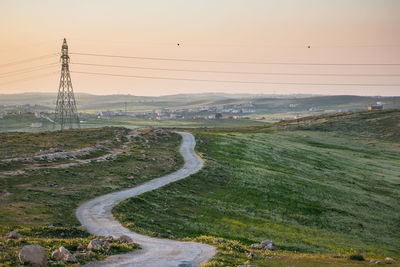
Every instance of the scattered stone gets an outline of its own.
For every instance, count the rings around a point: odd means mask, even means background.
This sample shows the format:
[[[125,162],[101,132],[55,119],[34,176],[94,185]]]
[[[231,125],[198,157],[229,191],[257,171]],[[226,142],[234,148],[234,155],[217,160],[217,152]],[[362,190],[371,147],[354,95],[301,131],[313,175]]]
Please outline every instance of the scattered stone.
[[[107,240],[105,240],[102,245],[103,248],[105,249],[109,249],[110,245],[110,242]]]
[[[26,245],[20,250],[19,255],[19,259],[21,263],[25,264],[29,264],[35,267],[45,267],[47,264],[48,259],[47,257],[46,250],[42,247],[39,245]]]
[[[249,258],[252,259],[258,259],[258,255],[253,251],[251,250],[248,255]]]
[[[62,246],[60,248],[52,252],[51,257],[59,261],[68,262],[77,262],[77,260],[75,256],[70,253],[67,249]]]
[[[20,234],[15,232],[11,232],[7,234],[7,237],[10,239],[19,239],[23,236]]]
[[[257,249],[262,249],[262,248],[261,244],[257,243],[255,243],[251,245],[252,248]]]
[[[82,225],[76,228],[81,231],[86,231],[86,228]]]
[[[51,224],[47,227],[51,228],[54,228],[54,224]]]
[[[119,241],[123,243],[133,243],[133,241],[130,237],[126,235],[123,235],[119,237]]]
[[[134,177],[132,176],[130,176],[126,179],[130,180],[134,180]]]
[[[38,216],[34,216],[33,220],[34,219],[35,220],[39,220],[41,218]]]
[[[98,239],[94,239],[90,241],[87,247],[87,249],[91,250],[94,249],[98,249],[102,247],[102,242]]]
[[[80,243],[78,243],[77,250],[79,251],[83,251],[85,249],[83,245]]]
[[[395,260],[394,259],[390,257],[386,257],[385,260],[386,261],[391,262],[395,262]]]
[[[112,236],[108,236],[107,235],[106,240],[111,243],[114,242],[114,237]]]
[[[271,250],[276,251],[277,249],[277,248],[273,242],[269,240],[265,240],[260,243],[261,247],[265,250]]]

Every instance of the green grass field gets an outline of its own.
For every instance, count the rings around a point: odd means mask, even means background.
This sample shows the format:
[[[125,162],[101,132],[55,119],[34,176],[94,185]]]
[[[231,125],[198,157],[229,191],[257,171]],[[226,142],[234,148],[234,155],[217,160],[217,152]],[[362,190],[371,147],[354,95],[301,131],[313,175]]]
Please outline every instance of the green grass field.
[[[32,170],[28,170],[22,175],[0,177],[0,266],[18,266],[17,254],[22,245],[38,243],[44,246],[50,254],[53,249],[62,245],[75,252],[78,242],[86,244],[94,237],[85,232],[76,230],[79,223],[75,216],[75,210],[79,203],[107,193],[131,187],[175,170],[181,166],[182,160],[177,150],[182,138],[175,133],[156,134],[148,130],[142,130],[130,145],[130,151],[119,156],[115,159],[102,162],[92,162],[84,165],[57,169],[44,168]],[[26,138],[35,140],[29,144],[29,154],[42,148],[44,139],[52,142],[52,146],[58,144],[60,137],[71,137],[69,141],[62,143],[71,148],[89,144],[97,140],[104,140],[107,136],[111,137],[121,129],[105,128],[93,130],[75,130],[63,132],[29,133],[22,134]],[[108,255],[125,252],[137,248],[137,246],[115,243],[115,247],[107,251],[98,251],[91,256],[84,259],[80,263],[104,258]],[[12,133],[3,133],[2,136],[12,143],[18,144],[22,143],[20,134]],[[15,231],[22,234],[23,238],[19,240],[12,240],[5,238],[6,232]],[[5,189],[9,194],[3,195]],[[131,175],[135,179],[128,179]],[[43,135],[47,138],[38,138]]]
[[[236,266],[240,264],[255,264],[259,266],[294,266],[298,267],[341,266],[371,266],[369,262],[349,260],[349,255],[361,254],[367,259],[384,259],[387,255],[398,260],[390,266],[399,266],[400,228],[400,169],[399,110],[378,112],[364,112],[324,115],[269,125],[238,125],[236,121],[224,125],[224,129],[212,127],[192,129],[197,139],[197,149],[206,162],[205,167],[195,175],[165,187],[125,201],[114,209],[114,213],[126,226],[135,231],[155,236],[203,242],[215,245],[219,254],[205,266]],[[154,136],[150,130],[140,130],[140,135],[131,143],[129,152],[104,162],[91,162],[82,166],[57,169],[44,168],[26,171],[24,174],[0,178],[0,189],[11,193],[0,196],[0,265],[13,266],[18,265],[17,252],[25,244],[39,243],[50,251],[62,245],[74,252],[79,242],[86,244],[94,237],[76,228],[79,224],[73,213],[79,202],[110,192],[133,186],[178,169],[183,163],[178,151],[180,138],[177,134],[169,133]],[[117,133],[127,131],[121,128],[103,128],[41,133],[1,133],[0,147],[1,157],[30,155],[56,147],[68,150],[90,146],[101,141],[114,138]],[[116,244],[110,251],[99,251],[81,260],[81,263],[102,259],[109,255],[137,249],[135,245]],[[279,248],[278,252],[255,250],[259,259],[248,259],[250,245],[265,239],[273,240]],[[3,237],[10,231],[20,232],[24,238],[15,241]]]
[[[198,240],[217,245],[219,249],[217,256],[209,266],[232,266],[251,263],[261,266],[338,266],[343,265],[352,266],[369,265],[348,260],[347,255],[359,253],[368,258],[400,257],[400,146],[395,134],[398,127],[398,111],[377,113],[356,114],[351,117],[336,118],[329,123],[328,117],[323,124],[283,124],[270,127],[256,127],[249,130],[201,130],[195,131],[199,152],[206,161],[205,168],[189,178],[123,202],[114,209],[116,217],[132,230],[156,236],[167,237],[167,230],[172,230],[172,238]],[[265,239],[273,240],[282,252],[266,254],[258,260],[249,260],[246,255],[250,249],[249,245]],[[333,126],[351,123],[357,128]]]
[[[120,128],[105,127],[100,130],[96,129],[62,131],[31,133],[22,132],[0,133],[0,159],[5,158],[30,156],[36,153],[48,150],[54,148],[60,149],[66,151],[94,146],[96,144],[108,140],[113,140],[118,133],[122,134],[127,130]]]
[[[107,127],[123,127],[131,129],[146,127],[180,128],[199,128],[203,127],[208,128],[222,128],[243,127],[258,126],[263,125],[266,123],[258,121],[245,119],[235,120],[231,119],[219,120],[172,120],[159,121],[143,120],[137,120],[131,117],[130,118],[126,117],[107,119],[99,119],[91,117],[86,120],[86,123],[81,123],[80,128],[85,129]],[[7,115],[2,119],[0,119],[0,132],[34,132],[53,131],[54,127],[52,123],[45,119],[38,119],[32,114],[25,114],[21,115]],[[38,123],[42,123],[42,127],[36,128],[31,127],[31,123]]]

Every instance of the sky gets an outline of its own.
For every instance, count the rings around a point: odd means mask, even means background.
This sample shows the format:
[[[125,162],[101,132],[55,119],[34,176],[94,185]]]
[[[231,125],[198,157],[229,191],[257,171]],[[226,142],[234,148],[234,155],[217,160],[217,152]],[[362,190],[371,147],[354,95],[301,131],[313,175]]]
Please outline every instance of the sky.
[[[167,0],[115,0],[111,1],[101,0],[0,0],[0,94],[31,92],[57,92],[60,74],[59,55],[63,38],[67,39],[71,59],[70,70],[75,92],[98,94],[126,94],[155,96],[172,94],[213,92],[267,94],[317,94],[400,95],[400,0],[333,0],[329,1],[311,0]],[[79,53],[152,58],[162,58],[157,60],[79,55]],[[171,59],[202,60],[209,62],[164,60]],[[367,64],[399,64],[395,65],[371,65]],[[302,65],[297,63],[318,64],[314,65]],[[103,75],[108,74],[134,77]],[[265,64],[248,64],[256,62]]]

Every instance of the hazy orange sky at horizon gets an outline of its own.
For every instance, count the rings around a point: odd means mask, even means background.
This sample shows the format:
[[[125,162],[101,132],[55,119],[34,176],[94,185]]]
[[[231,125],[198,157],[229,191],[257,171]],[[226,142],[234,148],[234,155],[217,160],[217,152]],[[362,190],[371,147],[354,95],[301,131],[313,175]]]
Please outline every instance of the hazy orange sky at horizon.
[[[59,53],[63,37],[67,38],[71,55],[71,74],[75,92],[103,94],[164,95],[182,93],[223,92],[229,93],[278,94],[304,93],[323,94],[400,95],[400,86],[320,85],[302,85],[298,84],[400,84],[400,0],[339,0],[335,1],[305,0],[290,1],[240,0],[205,0],[199,1],[183,0],[111,1],[99,0],[73,1],[15,0],[0,0],[0,94],[28,92],[57,92],[60,67],[58,55],[18,64],[9,63]],[[303,65],[243,64],[113,58],[84,56],[73,53],[88,53],[148,57],[235,61],[348,64],[353,63],[367,64],[372,63],[399,64],[388,66]],[[265,84],[186,81],[89,75],[78,72],[91,72],[133,76],[159,77],[185,79],[216,80],[275,83]],[[216,73],[175,71],[178,70],[205,70],[237,73]],[[77,63],[122,66],[131,68],[123,68],[82,65]],[[253,74],[241,74],[237,72],[252,72]],[[142,68],[156,68],[165,70],[144,69]],[[321,74],[336,74],[322,77]],[[347,76],[357,73],[361,76]],[[261,72],[269,75],[254,74]]]

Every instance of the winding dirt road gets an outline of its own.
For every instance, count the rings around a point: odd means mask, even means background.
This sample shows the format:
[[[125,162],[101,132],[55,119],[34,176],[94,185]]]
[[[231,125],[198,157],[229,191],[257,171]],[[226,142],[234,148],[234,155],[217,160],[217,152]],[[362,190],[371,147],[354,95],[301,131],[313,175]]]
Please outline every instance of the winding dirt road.
[[[168,175],[154,179],[145,183],[129,189],[104,195],[91,200],[80,205],[76,211],[76,216],[84,227],[92,234],[103,236],[112,236],[116,238],[122,235],[128,235],[143,248],[131,253],[112,256],[101,262],[87,264],[87,266],[136,266],[159,267],[180,266],[184,267],[193,266],[198,266],[202,263],[207,261],[215,255],[216,250],[213,246],[192,242],[185,242],[149,237],[132,232],[120,224],[112,214],[112,208],[119,203],[124,200],[161,187],[168,184],[185,178],[201,169],[203,165],[203,160],[194,152],[195,142],[193,135],[183,132],[179,132],[183,139],[179,152],[180,152],[184,159],[184,166],[177,171]]]

